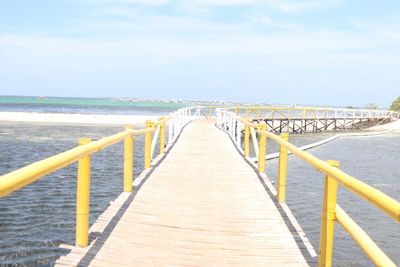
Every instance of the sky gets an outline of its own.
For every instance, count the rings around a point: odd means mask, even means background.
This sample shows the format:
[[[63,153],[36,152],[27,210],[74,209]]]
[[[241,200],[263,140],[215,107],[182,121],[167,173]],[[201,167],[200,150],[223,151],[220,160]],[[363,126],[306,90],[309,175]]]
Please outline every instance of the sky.
[[[363,106],[372,102],[383,108],[388,106],[400,93],[400,1],[346,0],[196,0],[189,1],[160,0],[15,0],[0,2],[0,95],[20,95],[94,97],[127,97],[247,102],[264,103],[350,106]]]

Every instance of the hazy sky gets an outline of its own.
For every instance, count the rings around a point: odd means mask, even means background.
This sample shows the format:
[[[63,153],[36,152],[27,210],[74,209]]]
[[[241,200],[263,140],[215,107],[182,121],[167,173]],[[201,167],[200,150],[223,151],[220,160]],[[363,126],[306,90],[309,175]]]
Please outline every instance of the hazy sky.
[[[0,95],[37,95],[93,97],[114,96],[265,102],[272,103],[347,105],[363,106],[371,101],[385,108],[400,94],[400,1],[352,0],[196,0],[190,1],[152,0],[14,0],[0,2]]]

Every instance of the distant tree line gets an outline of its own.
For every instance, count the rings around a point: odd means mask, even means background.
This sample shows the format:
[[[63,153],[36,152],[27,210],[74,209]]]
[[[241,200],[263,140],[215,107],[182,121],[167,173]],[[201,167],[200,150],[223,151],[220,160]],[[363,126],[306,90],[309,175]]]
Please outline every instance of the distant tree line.
[[[372,110],[378,109],[378,106],[376,104],[372,103],[368,103],[365,107],[367,109],[374,109]]]
[[[393,101],[390,107],[390,110],[400,112],[400,97],[397,98],[397,99]],[[369,104],[365,105],[365,109],[378,109],[379,107],[374,103],[367,103]],[[345,107],[348,109],[356,109],[356,107],[350,106]]]
[[[391,110],[396,111],[400,111],[400,97],[397,98],[397,99],[393,101],[390,107]]]

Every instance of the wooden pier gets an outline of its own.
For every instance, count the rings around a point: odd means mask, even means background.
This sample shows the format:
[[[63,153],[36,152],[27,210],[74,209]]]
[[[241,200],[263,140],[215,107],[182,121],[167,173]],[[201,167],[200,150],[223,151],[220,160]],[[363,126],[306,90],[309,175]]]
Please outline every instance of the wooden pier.
[[[367,129],[371,127],[390,122],[391,118],[384,117],[380,118],[362,118],[354,117],[350,118],[342,117],[320,118],[303,118],[266,118],[259,120],[254,118],[254,122],[258,122],[265,121],[268,130],[274,133],[283,133],[283,132],[299,134],[310,132],[338,131],[353,130],[360,130]]]
[[[277,203],[266,183],[253,166],[242,157],[226,133],[217,128],[212,120],[198,120],[188,124],[175,144],[151,171],[134,183],[136,185],[132,193],[123,193],[98,220],[91,228],[91,242],[87,248],[71,247],[71,252],[57,260],[56,266],[307,266],[315,264],[317,256],[285,204]]]
[[[293,133],[300,134],[308,132],[338,131],[351,130],[361,130],[396,120],[400,117],[398,113],[384,110],[374,110],[339,108],[298,107],[285,107],[263,106],[255,106],[253,107],[239,107],[223,108],[222,110],[230,111],[241,117],[250,119],[256,123],[264,121],[267,126],[267,130],[274,133]]]

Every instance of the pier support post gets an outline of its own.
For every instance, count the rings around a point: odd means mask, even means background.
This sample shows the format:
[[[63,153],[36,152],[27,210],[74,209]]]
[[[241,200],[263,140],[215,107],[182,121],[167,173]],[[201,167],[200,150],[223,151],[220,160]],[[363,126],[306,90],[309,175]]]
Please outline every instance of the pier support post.
[[[287,148],[282,145],[280,145],[279,154],[278,171],[277,192],[277,198],[278,202],[282,203],[285,202],[286,197],[286,184],[287,168],[288,156],[288,152]],[[281,132],[280,137],[286,141],[290,140],[289,139],[289,134],[287,133],[282,133]]]
[[[82,247],[86,247],[88,244],[89,218],[89,212],[90,190],[90,155],[86,155],[78,161],[77,193],[76,216],[76,245]],[[84,145],[90,143],[91,139],[84,138],[79,140],[79,145]]]
[[[265,171],[266,158],[265,160],[266,151],[267,135],[265,131],[267,130],[267,126],[265,122],[263,121],[262,123],[258,124],[258,130],[260,130],[259,150],[258,167],[259,174],[260,173],[264,173]]]
[[[160,153],[162,156],[165,152],[165,121],[164,121],[160,123]],[[164,117],[160,117],[160,120],[164,120],[166,118]]]
[[[250,133],[250,126],[246,124],[244,125],[245,130],[244,143],[244,153],[245,157],[249,157],[249,149]],[[249,122],[249,119],[245,118],[245,121]]]
[[[130,135],[124,139],[124,192],[132,192],[133,174],[133,137],[134,136]],[[132,130],[132,127],[128,126],[124,128],[126,129],[124,130]]]
[[[324,198],[323,201],[322,216],[320,232],[320,243],[318,261],[318,267],[332,267],[332,256],[333,248],[334,230],[335,216],[338,185],[337,181],[333,177],[325,176]],[[327,162],[331,165],[338,168],[340,167],[340,163],[338,161],[328,160]]]
[[[152,136],[152,132],[150,131],[145,134],[145,141],[144,160],[144,165],[145,169],[147,169],[151,167],[151,160],[152,162],[151,155],[151,150]],[[146,128],[149,129],[154,127],[154,123],[150,120],[147,120],[146,123]]]

